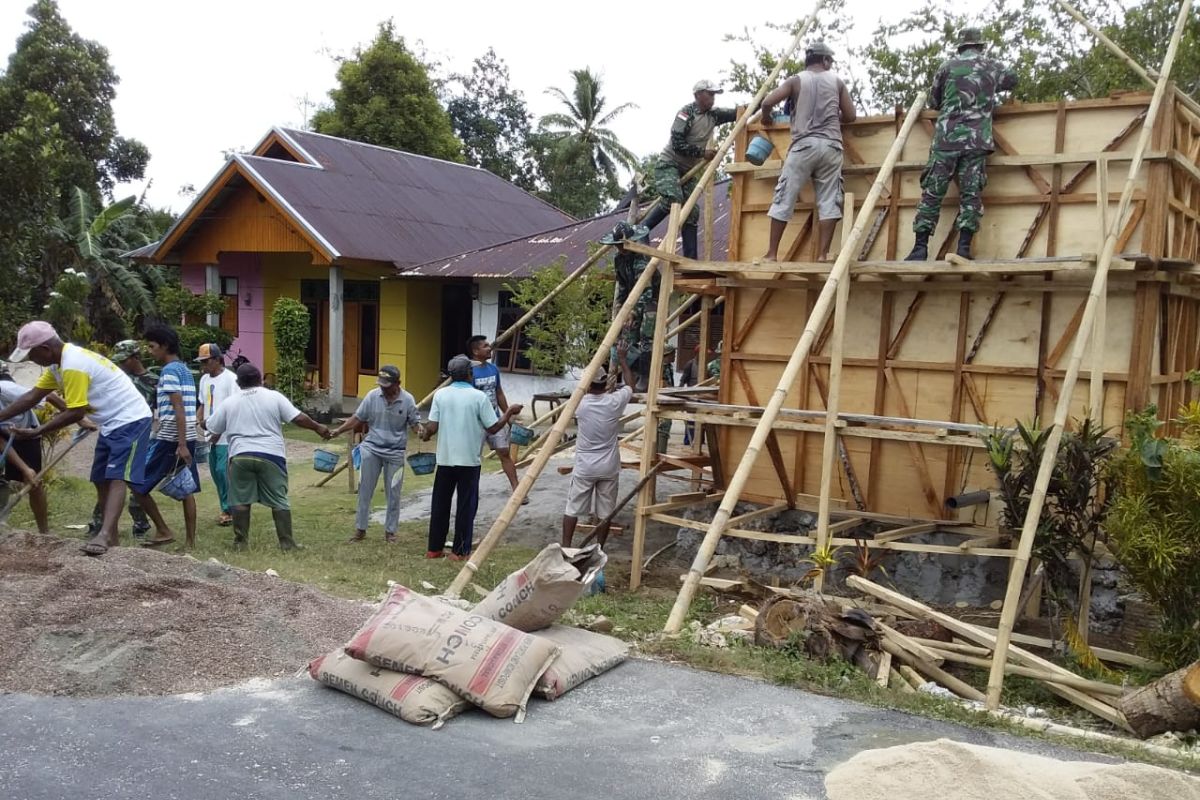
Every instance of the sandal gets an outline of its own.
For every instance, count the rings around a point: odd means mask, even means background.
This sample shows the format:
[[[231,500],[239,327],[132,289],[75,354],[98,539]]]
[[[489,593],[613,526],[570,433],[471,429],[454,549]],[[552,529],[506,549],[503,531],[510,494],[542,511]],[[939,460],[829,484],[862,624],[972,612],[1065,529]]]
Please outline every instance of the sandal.
[[[349,543],[363,542],[366,538],[366,532],[356,532],[356,533],[346,541]]]
[[[216,525],[220,527],[229,527],[232,523],[232,519],[231,514],[221,513],[216,520]]]
[[[396,533],[386,533],[384,539],[385,543],[390,544],[394,544],[398,541]]]
[[[80,547],[80,551],[84,554],[91,557],[97,557],[105,555],[109,549],[106,544],[95,542],[86,542]]]
[[[169,544],[175,542],[174,536],[161,539],[149,539],[140,543],[141,547],[146,548],[153,548]]]

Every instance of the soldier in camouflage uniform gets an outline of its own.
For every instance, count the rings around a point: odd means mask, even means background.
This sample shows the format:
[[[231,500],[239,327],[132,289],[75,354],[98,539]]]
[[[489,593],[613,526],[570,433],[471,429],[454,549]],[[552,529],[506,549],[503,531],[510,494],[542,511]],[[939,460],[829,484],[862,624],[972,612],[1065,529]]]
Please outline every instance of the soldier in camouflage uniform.
[[[683,183],[681,177],[696,165],[715,156],[712,139],[716,125],[736,121],[736,108],[714,108],[715,97],[724,91],[712,81],[702,80],[693,86],[694,101],[684,106],[677,114],[671,128],[669,142],[657,159],[653,168],[653,185],[660,198],[645,220],[646,227],[652,230],[668,215],[671,203],[683,204],[697,186],[695,177]],[[683,255],[689,258],[696,258],[698,254],[698,232],[699,208],[697,203],[682,225]]]
[[[972,238],[979,227],[983,209],[981,194],[986,182],[986,157],[993,151],[992,118],[997,102],[996,93],[1016,87],[1017,75],[1012,69],[985,55],[982,34],[978,28],[967,28],[961,32],[958,43],[958,54],[941,65],[935,76],[930,100],[931,106],[939,112],[927,165],[920,178],[923,191],[914,221],[915,245],[906,260],[919,261],[928,259],[928,239],[936,228],[942,201],[953,178],[959,185],[960,208],[956,223],[959,233],[957,255],[970,259]]]
[[[655,323],[660,279],[657,273],[637,300],[635,307],[622,328],[618,339],[628,344],[627,359],[633,371],[638,377],[637,391],[645,391],[648,381],[648,374]],[[649,239],[649,229],[644,225],[632,225],[627,222],[621,222],[608,234],[599,241],[604,244],[616,246],[618,251],[614,261],[614,268],[617,285],[617,304],[623,304],[649,262],[649,257],[625,250],[621,245],[624,241],[639,241],[645,244]]]

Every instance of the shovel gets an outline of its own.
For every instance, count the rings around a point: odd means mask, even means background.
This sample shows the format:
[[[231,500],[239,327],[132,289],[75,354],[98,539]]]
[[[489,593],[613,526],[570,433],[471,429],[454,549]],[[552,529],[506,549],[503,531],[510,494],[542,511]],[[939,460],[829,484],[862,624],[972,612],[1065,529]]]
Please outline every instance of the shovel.
[[[67,446],[50,460],[36,476],[34,482],[25,482],[18,491],[10,496],[0,511],[0,525],[5,525],[11,512],[23,497],[31,491],[34,485],[39,484],[44,476],[59,463],[73,449],[91,433],[90,429],[79,428],[73,435]]]

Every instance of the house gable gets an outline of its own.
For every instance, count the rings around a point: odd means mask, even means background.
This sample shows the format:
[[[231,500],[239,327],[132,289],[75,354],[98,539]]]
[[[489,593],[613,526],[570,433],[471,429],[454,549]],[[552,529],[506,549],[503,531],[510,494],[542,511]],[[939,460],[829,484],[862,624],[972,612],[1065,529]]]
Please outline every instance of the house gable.
[[[311,254],[314,264],[327,264],[331,261],[298,231],[291,219],[280,211],[272,201],[245,180],[234,180],[217,207],[200,216],[190,227],[187,238],[179,250],[180,260],[185,263],[217,263],[220,252],[301,252]]]

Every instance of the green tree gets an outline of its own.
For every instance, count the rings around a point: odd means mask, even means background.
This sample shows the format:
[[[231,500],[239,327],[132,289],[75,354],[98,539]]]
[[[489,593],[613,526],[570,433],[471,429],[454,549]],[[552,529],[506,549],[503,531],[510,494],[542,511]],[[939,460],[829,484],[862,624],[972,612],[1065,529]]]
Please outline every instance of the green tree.
[[[598,347],[609,324],[613,294],[612,269],[593,269],[558,295],[524,327],[522,339],[527,343],[524,353],[537,373],[560,376],[566,368],[581,367],[589,362]],[[566,278],[565,258],[559,258],[554,263],[534,271],[531,277],[505,288],[513,292],[513,302],[521,308],[530,309]]]
[[[617,187],[617,166],[633,170],[638,162],[637,157],[621,143],[615,133],[607,127],[622,113],[637,106],[632,103],[623,103],[607,111],[608,101],[603,95],[601,78],[587,68],[571,70],[573,84],[570,93],[556,87],[548,88],[547,93],[559,100],[567,109],[565,113],[551,113],[540,118],[539,126],[560,148],[560,154],[587,158],[593,169],[600,173],[609,187]]]
[[[458,91],[448,100],[447,109],[454,131],[462,141],[466,163],[480,167],[525,189],[531,190],[536,187],[537,166],[530,152],[531,116],[521,92],[511,89],[507,65],[490,47],[485,54],[474,61],[470,74],[455,74],[450,80],[458,86]]]
[[[454,135],[449,116],[439,102],[427,67],[406,46],[403,38],[396,33],[392,20],[380,24],[375,38],[367,48],[356,48],[353,57],[341,59],[337,72],[338,88],[330,90],[331,105],[317,111],[310,122],[317,132],[447,160],[462,161],[462,144]]]
[[[530,154],[536,163],[540,181],[536,195],[574,217],[585,218],[594,216],[602,211],[609,200],[619,195],[619,187],[606,181],[603,175],[595,169],[585,149],[571,142],[559,141],[544,132],[533,132],[529,139]]]
[[[84,187],[98,202],[101,191],[109,194],[116,183],[142,178],[150,156],[144,144],[118,135],[112,105],[119,79],[109,63],[106,47],[75,34],[61,14],[54,0],[38,0],[27,10],[31,18],[27,32],[19,37],[0,82],[0,135],[10,131],[32,115],[57,126],[62,143],[55,175],[62,211],[66,212],[73,187]],[[0,188],[7,194],[8,180],[0,177]]]
[[[305,351],[309,341],[309,311],[300,301],[289,297],[280,297],[275,303],[272,312],[273,337],[276,350],[276,389],[298,406],[304,401]]]

